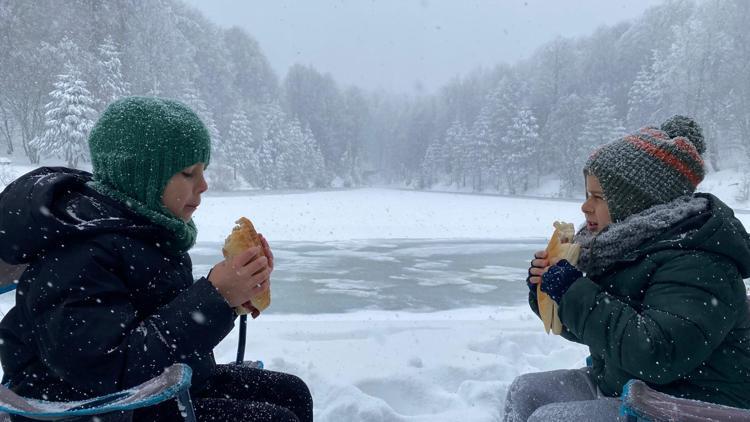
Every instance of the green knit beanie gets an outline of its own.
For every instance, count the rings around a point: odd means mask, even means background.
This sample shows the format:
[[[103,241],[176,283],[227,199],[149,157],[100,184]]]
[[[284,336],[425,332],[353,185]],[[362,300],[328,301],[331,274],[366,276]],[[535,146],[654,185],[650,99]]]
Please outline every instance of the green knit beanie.
[[[603,146],[595,151],[588,160],[584,168],[584,174],[594,175],[599,180],[613,222],[618,222],[655,205],[669,202],[681,196],[693,194],[705,175],[704,162],[701,156],[705,150],[705,144],[701,128],[695,121],[688,117],[677,115],[667,120],[659,127],[644,127],[635,133]]]
[[[92,130],[89,139],[90,154],[93,166],[93,187],[102,192],[123,202],[138,213],[152,221],[165,227],[175,234],[175,243],[169,242],[175,250],[186,251],[194,244],[197,233],[193,220],[186,223],[172,214],[162,203],[162,194],[170,178],[183,169],[200,162],[208,165],[210,157],[210,137],[206,128],[197,115],[188,106],[173,100],[149,97],[127,97],[111,103],[103,113]]]

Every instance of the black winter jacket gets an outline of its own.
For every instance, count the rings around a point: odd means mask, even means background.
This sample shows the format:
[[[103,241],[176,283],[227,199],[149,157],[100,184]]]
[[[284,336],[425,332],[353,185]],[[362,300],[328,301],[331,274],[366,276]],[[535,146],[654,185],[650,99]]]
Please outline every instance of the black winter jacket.
[[[74,400],[113,392],[139,384],[161,373],[164,368],[176,362],[188,363],[193,369],[193,385],[198,386],[210,375],[215,365],[212,349],[233,329],[235,314],[207,278],[193,279],[191,261],[187,253],[170,253],[165,246],[171,236],[169,232],[130,211],[125,205],[97,192],[86,185],[92,176],[88,173],[62,168],[40,168],[16,180],[0,194],[0,258],[10,264],[28,264],[16,289],[16,304],[0,322],[0,359],[4,373],[3,382],[22,395],[53,400]]]

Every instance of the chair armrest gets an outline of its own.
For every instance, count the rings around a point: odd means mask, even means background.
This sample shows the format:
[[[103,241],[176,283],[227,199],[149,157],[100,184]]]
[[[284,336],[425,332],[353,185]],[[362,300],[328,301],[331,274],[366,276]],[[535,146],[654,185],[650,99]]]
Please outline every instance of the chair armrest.
[[[655,422],[679,421],[683,422],[716,421],[745,421],[750,420],[750,410],[743,409],[705,402],[675,397],[652,389],[643,381],[634,379],[629,381],[623,389],[622,397],[621,414]]]
[[[162,374],[132,388],[114,393],[81,401],[67,402],[54,402],[22,397],[5,386],[0,386],[0,411],[39,420],[55,420],[77,416],[95,415],[120,411],[126,411],[154,405],[175,397],[182,391],[186,390],[190,387],[192,371],[188,365],[177,363],[165,369]]]

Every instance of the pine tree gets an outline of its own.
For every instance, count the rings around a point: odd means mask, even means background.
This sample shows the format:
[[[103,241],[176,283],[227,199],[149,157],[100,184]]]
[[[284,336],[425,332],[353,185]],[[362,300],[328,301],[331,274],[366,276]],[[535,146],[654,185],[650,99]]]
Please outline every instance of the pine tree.
[[[551,146],[550,153],[539,160],[547,169],[552,168],[561,179],[561,184],[559,194],[564,197],[571,197],[583,191],[578,189],[582,186],[582,175],[580,167],[576,167],[581,154],[586,154],[585,150],[579,152],[578,141],[579,134],[584,123],[584,111],[588,105],[586,100],[575,94],[572,94],[561,99],[552,109],[543,131],[546,144]]]
[[[661,65],[661,78],[670,95],[669,114],[684,114],[692,117],[702,124],[705,136],[715,141],[707,143],[707,161],[714,170],[719,170],[718,154],[722,150],[726,150],[725,142],[731,136],[721,136],[718,129],[730,126],[741,120],[729,116],[728,109],[731,103],[730,97],[746,88],[740,88],[744,70],[738,76],[729,64],[735,55],[742,55],[746,48],[732,48],[731,37],[725,31],[723,22],[729,18],[721,8],[706,3],[700,6],[694,15],[683,25],[673,27],[674,39],[668,55]],[[739,113],[747,115],[747,111]],[[745,103],[744,110],[748,108]]]
[[[486,97],[481,110],[472,128],[472,132],[478,137],[482,137],[486,139],[488,150],[483,161],[478,164],[486,166],[489,179],[496,189],[500,190],[502,181],[506,181],[507,164],[505,158],[507,153],[506,136],[507,132],[512,125],[518,109],[522,103],[523,86],[513,75],[506,75]]]
[[[504,143],[508,149],[506,161],[507,166],[506,177],[509,192],[513,194],[528,190],[529,186],[529,179],[534,173],[539,174],[533,170],[535,166],[535,152],[538,147],[539,141],[539,128],[536,122],[536,119],[530,109],[522,107],[514,118],[506,134]]]
[[[620,122],[617,118],[615,108],[609,98],[602,92],[591,99],[591,105],[583,112],[583,124],[575,145],[571,163],[573,168],[579,171],[583,168],[588,158],[597,147],[616,140],[625,134],[625,129],[621,126]],[[575,190],[583,193],[583,182],[582,177],[578,177],[572,181]]]
[[[37,149],[43,156],[56,156],[64,159],[69,167],[76,168],[79,161],[86,160],[88,156],[87,138],[96,118],[96,112],[93,108],[94,102],[90,92],[86,88],[86,82],[81,79],[81,74],[69,61],[65,66],[65,73],[58,75],[54,90],[50,92],[51,101],[45,105],[45,130],[43,134],[32,141],[32,146]]]
[[[660,80],[657,76],[656,70],[660,64],[658,51],[653,51],[653,63],[642,66],[635,79],[628,93],[628,110],[626,120],[628,130],[636,130],[644,126],[656,124],[664,119],[664,88]]]
[[[420,167],[421,173],[422,187],[430,188],[432,186],[438,181],[441,175],[445,170],[445,145],[438,139],[436,139],[431,142],[426,151]]]
[[[236,181],[239,168],[247,164],[248,160],[257,159],[256,154],[256,148],[249,120],[245,112],[241,110],[234,114],[230,127],[228,137],[219,146],[218,151],[224,163],[233,169],[233,177]]]
[[[303,131],[303,146],[305,162],[304,168],[306,177],[308,181],[308,187],[325,187],[330,185],[330,181],[328,177],[324,158],[312,131],[306,126]]]
[[[276,166],[279,177],[280,187],[293,188],[307,188],[306,167],[304,152],[304,142],[302,130],[298,119],[294,119],[286,122],[284,130],[286,134],[280,146]]]
[[[466,145],[468,141],[467,131],[464,126],[459,120],[455,120],[447,130],[445,138],[446,150],[450,153],[449,168],[451,183],[461,187],[465,186],[466,175],[468,170],[468,164],[466,152]]]
[[[497,144],[495,141],[498,132],[496,128],[492,127],[491,122],[486,113],[480,113],[480,115],[474,123],[471,130],[470,134],[468,134],[469,140],[466,151],[465,150],[467,162],[471,169],[472,189],[475,191],[482,191],[487,180],[482,176],[490,173],[491,159],[494,150],[493,146]]]
[[[191,86],[188,86],[183,90],[182,99],[200,118],[208,130],[210,136],[213,143],[218,145],[222,142],[219,130],[216,124],[213,113],[209,108],[196,89]]]
[[[98,80],[99,89],[98,96],[100,105],[104,106],[124,96],[130,95],[130,84],[125,81],[122,72],[122,66],[119,49],[110,36],[107,36],[99,47],[99,57],[97,62]]]
[[[272,189],[281,185],[281,177],[277,163],[279,156],[283,150],[287,133],[286,120],[286,116],[278,105],[274,104],[266,108],[264,115],[264,131],[258,152],[258,165],[259,169],[258,186],[264,189]]]
[[[579,136],[579,145],[590,153],[597,147],[604,144],[615,140],[619,137],[623,135],[625,131],[617,117],[616,111],[614,106],[605,93],[601,92],[592,98],[591,105],[584,113],[584,123]]]

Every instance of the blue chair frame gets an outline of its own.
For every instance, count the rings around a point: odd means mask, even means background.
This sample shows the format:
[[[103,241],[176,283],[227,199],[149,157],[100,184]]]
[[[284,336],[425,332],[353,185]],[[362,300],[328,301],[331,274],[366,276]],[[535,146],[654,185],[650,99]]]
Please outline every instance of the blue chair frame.
[[[191,381],[192,371],[188,365],[178,363],[169,367],[160,375],[138,386],[122,391],[81,401],[71,402],[56,402],[25,398],[16,394],[5,386],[0,386],[0,420],[10,420],[9,415],[17,415],[37,420],[58,420],[131,411],[137,409],[152,406],[170,399],[176,399],[185,421],[190,422],[197,422],[189,392]]]

